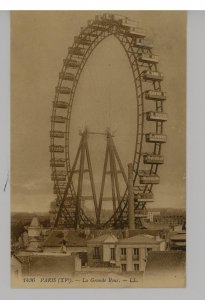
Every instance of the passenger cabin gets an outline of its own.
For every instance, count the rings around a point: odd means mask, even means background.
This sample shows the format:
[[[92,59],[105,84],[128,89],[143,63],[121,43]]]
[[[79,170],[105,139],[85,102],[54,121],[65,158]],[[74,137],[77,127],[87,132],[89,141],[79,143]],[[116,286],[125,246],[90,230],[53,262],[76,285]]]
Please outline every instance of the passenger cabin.
[[[75,55],[78,56],[83,56],[85,52],[85,50],[84,49],[79,47],[76,47],[72,48],[74,47],[69,47],[68,50],[69,54]]]
[[[58,108],[67,109],[68,107],[68,103],[64,101],[55,101],[54,100],[53,105],[54,108]]]
[[[56,152],[63,153],[64,151],[64,146],[60,145],[51,145],[50,148],[50,152]]]
[[[56,177],[53,173],[51,176],[51,180],[56,181],[54,180],[59,181],[66,181],[66,176],[61,175],[57,176]]]
[[[160,72],[147,70],[148,71],[144,71],[143,74],[144,81],[145,80],[160,81],[164,80],[163,79],[163,74],[161,73]]]
[[[65,159],[61,158],[57,158],[50,160],[50,166],[59,167],[64,167],[65,165]]]
[[[56,194],[60,193],[61,195],[65,193],[65,189],[58,188],[55,186],[54,185],[53,192],[55,194]]]
[[[95,21],[97,20],[93,21],[91,25],[90,25],[92,29],[100,31],[105,29],[104,28],[103,23],[102,25],[100,21]]]
[[[123,26],[127,28],[128,30],[127,34],[131,36],[136,36],[142,38],[144,38],[146,35],[146,33],[144,29],[140,28],[139,28],[137,23],[126,18],[127,19],[122,19],[121,24]]]
[[[120,22],[121,24],[122,20],[122,16],[118,15],[112,15],[112,19],[117,22]]]
[[[66,176],[67,174],[68,173],[64,170],[58,170],[54,172],[51,174],[58,176]]]
[[[71,59],[64,59],[64,65],[67,67],[75,68],[74,69],[79,67],[80,65],[79,61]]]
[[[144,174],[139,175],[140,179],[140,184],[159,184],[160,182],[160,177],[156,174],[148,174],[144,173]]]
[[[102,21],[102,15],[99,15],[95,16],[95,21],[93,22],[98,23]]]
[[[86,37],[82,37],[78,36],[74,38],[74,42],[78,44],[80,44],[84,46],[90,46],[92,42],[91,39],[90,39]]]
[[[57,138],[64,138],[65,134],[65,132],[59,131],[50,131],[50,137]]]
[[[71,73],[65,72],[60,72],[59,74],[59,78],[65,80],[73,81],[75,79],[75,75]]]
[[[137,22],[134,21],[127,18],[123,18],[123,20],[121,17],[121,25],[129,28],[132,27],[137,27],[138,26]]]
[[[112,20],[114,15],[109,13],[103,13],[103,15],[101,16],[103,20],[105,19]]]
[[[67,184],[68,183],[60,183],[58,184],[59,188],[66,188]]]
[[[145,199],[149,200],[147,199],[153,199],[154,195],[153,197],[153,193],[149,192],[150,193],[146,192],[148,193],[135,193],[134,191],[134,197],[139,200]]]
[[[113,21],[120,22],[122,21],[122,17],[117,15],[106,13],[102,14],[104,15],[99,15],[95,17],[95,21],[93,22],[108,22],[112,21],[113,23]]]
[[[67,119],[66,117],[58,116],[54,115],[56,116],[52,116],[51,119],[51,121],[57,123],[66,123]]]
[[[65,173],[61,171],[55,171],[57,172],[53,172],[51,175],[52,178],[56,178],[56,180],[59,180],[62,181],[60,180],[64,181],[64,177],[66,180],[66,173]]]
[[[145,135],[146,139],[146,142],[153,143],[151,142],[156,143],[166,143],[167,139],[167,136],[162,134],[149,133]]]
[[[166,93],[161,91],[147,90],[145,93],[145,98],[148,100],[166,100]]]
[[[114,15],[113,14],[105,13],[101,16],[101,21],[105,22],[109,22],[114,20]]]
[[[143,53],[142,52],[139,56],[139,61],[147,63],[158,63],[159,60],[158,55]]]
[[[89,30],[86,34],[90,36],[88,37],[96,38],[98,36],[98,32],[97,34],[96,30]]]
[[[129,30],[128,35],[133,36],[141,37],[145,37],[146,35],[145,29],[144,31],[142,28],[134,27],[130,27]]]
[[[56,87],[56,93],[65,94],[70,94],[71,90],[70,88],[61,86],[57,86],[59,87]]]
[[[152,203],[155,201],[152,199],[137,199],[137,198],[133,200],[137,203],[141,202],[139,203]]]
[[[149,111],[151,112],[147,112],[146,115],[146,119],[149,121],[167,121],[168,116],[167,113],[161,113],[153,111]]]
[[[54,191],[56,191],[55,194],[56,194],[58,190],[62,195],[64,193],[67,186],[67,183],[65,182],[58,182],[57,187],[55,184],[54,187]]]
[[[143,38],[140,38],[136,40],[135,46],[142,48],[152,49],[151,48],[153,47],[153,43],[152,42],[148,40]]]
[[[143,160],[144,164],[163,164],[164,162],[164,156],[160,155],[152,154],[144,154],[143,156]]]

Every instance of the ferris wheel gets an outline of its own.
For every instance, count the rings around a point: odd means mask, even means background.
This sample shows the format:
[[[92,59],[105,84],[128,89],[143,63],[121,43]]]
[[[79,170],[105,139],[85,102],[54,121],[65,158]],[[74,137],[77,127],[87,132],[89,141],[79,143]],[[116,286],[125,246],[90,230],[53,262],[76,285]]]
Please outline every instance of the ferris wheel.
[[[54,192],[57,196],[56,201],[56,208],[54,212],[55,226],[65,226],[69,228],[74,228],[78,222],[79,227],[96,226],[95,222],[86,215],[82,207],[78,207],[76,199],[78,193],[75,188],[73,183],[72,176],[76,169],[71,165],[70,158],[70,127],[72,108],[75,103],[75,96],[81,74],[90,56],[96,47],[105,39],[110,36],[114,36],[121,44],[127,56],[134,80],[136,104],[136,121],[137,125],[135,147],[133,155],[133,178],[134,200],[134,210],[136,226],[141,226],[143,218],[146,218],[146,204],[154,201],[152,192],[153,186],[160,183],[160,178],[158,172],[159,166],[164,163],[164,157],[162,154],[162,144],[166,142],[167,138],[163,131],[164,124],[167,120],[167,115],[164,111],[163,104],[166,99],[166,94],[162,89],[163,74],[158,71],[158,56],[152,53],[152,42],[146,38],[145,31],[137,26],[136,22],[125,17],[111,14],[105,14],[96,16],[94,20],[89,20],[87,26],[81,29],[80,34],[74,38],[74,43],[68,50],[67,57],[64,59],[62,68],[59,74],[59,78],[55,93],[51,119],[50,144],[50,149],[51,157],[50,164],[52,168],[52,179],[54,183]],[[98,217],[98,227],[123,227],[127,225],[128,211],[128,201],[127,188],[124,193],[111,217],[103,224]],[[101,207],[94,196],[96,215],[100,216],[100,211]],[[82,134],[82,142],[79,151],[83,151],[81,148],[86,135]],[[152,128],[148,132],[146,128]]]

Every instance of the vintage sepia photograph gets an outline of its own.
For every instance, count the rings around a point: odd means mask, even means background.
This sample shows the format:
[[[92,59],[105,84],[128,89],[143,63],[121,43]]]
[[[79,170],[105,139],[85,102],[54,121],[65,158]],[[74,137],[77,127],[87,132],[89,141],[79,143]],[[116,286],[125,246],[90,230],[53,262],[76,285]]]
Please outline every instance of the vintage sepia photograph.
[[[11,16],[11,287],[16,288],[186,288],[186,11],[134,11],[12,11]]]

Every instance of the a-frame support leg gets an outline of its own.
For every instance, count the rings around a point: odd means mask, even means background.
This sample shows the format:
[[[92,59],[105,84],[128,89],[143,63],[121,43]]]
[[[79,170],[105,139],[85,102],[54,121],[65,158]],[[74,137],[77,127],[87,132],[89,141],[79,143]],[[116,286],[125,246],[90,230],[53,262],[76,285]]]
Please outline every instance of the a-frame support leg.
[[[98,218],[98,211],[97,198],[95,188],[93,174],[91,162],[89,150],[87,140],[87,136],[86,139],[85,145],[87,161],[88,165],[88,168],[90,179],[92,192],[94,204],[96,219]]]
[[[82,190],[83,178],[84,170],[85,152],[85,142],[86,144],[85,137],[85,131],[82,136],[81,154],[80,159],[79,176],[78,180],[77,195],[76,212],[75,223],[75,227],[76,229],[79,227],[80,223],[80,212],[81,206]]]
[[[107,174],[110,174],[111,180],[112,199],[113,205],[113,210],[114,214],[117,208],[116,202],[116,198],[117,196],[118,205],[120,204],[121,200],[119,184],[118,177],[118,173],[121,173],[124,179],[124,180],[127,187],[127,177],[124,171],[122,164],[115,146],[111,135],[109,131],[107,134],[107,143],[103,171],[101,189],[100,193],[98,219],[98,223],[100,223],[100,216],[102,205],[104,190],[105,183],[105,179]],[[109,158],[110,171],[107,171],[108,160]],[[116,162],[118,163],[119,169],[118,171],[117,168]]]
[[[73,175],[75,170],[80,153],[81,149],[82,141],[82,139],[81,139],[77,152],[73,165],[72,170],[71,168],[70,176],[69,176],[67,185],[65,190],[64,193],[63,197],[62,197],[59,209],[54,225],[54,227],[55,229],[58,225],[59,220],[61,213],[62,215],[62,210],[64,205],[65,199],[66,201],[67,194],[71,184]]]
[[[102,181],[99,200],[98,214],[97,223],[100,223],[100,217],[102,205],[103,196],[105,183],[106,172],[108,160],[108,143],[106,147],[105,158],[103,170]]]

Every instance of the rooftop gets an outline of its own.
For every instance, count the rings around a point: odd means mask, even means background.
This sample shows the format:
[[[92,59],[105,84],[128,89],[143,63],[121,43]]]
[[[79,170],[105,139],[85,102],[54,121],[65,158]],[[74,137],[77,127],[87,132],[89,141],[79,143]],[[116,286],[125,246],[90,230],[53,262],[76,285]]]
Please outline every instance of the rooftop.
[[[159,244],[160,241],[156,240],[155,237],[146,235],[135,235],[135,236],[128,238],[124,238],[126,239],[119,240],[119,244]]]
[[[154,222],[150,223],[148,222],[143,220],[142,223],[143,227],[150,230],[166,230],[170,228],[169,225],[165,224],[152,223]]]
[[[31,245],[27,245],[29,246],[25,249],[25,252],[42,252],[43,250],[39,247],[37,247],[39,246],[35,247]]]
[[[74,230],[65,231],[61,230],[54,230],[52,231],[51,231],[44,243],[44,247],[59,247],[61,246],[63,241],[67,242],[66,243],[66,246],[70,247],[75,246],[79,246],[81,247],[86,246],[86,240],[82,237],[81,236],[79,232],[77,232]]]
[[[186,241],[186,234],[184,233],[179,233],[170,237],[170,240],[175,241]]]
[[[118,240],[115,235],[111,234],[107,233],[109,234],[105,234],[89,240],[88,239],[87,243],[114,243],[118,242]]]
[[[22,264],[23,262],[23,260],[18,256],[14,254],[11,256],[18,261],[18,262]]]
[[[31,222],[30,227],[40,227],[40,223],[38,217],[33,217],[33,218]]]

